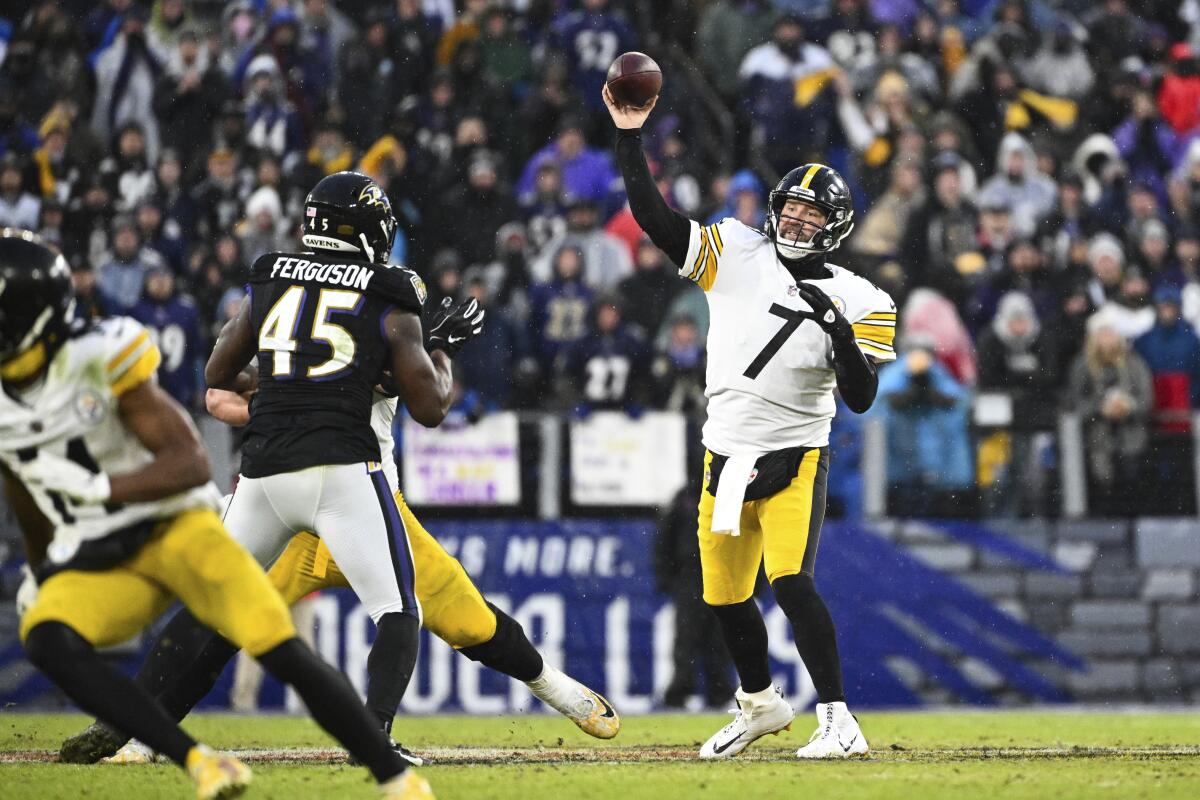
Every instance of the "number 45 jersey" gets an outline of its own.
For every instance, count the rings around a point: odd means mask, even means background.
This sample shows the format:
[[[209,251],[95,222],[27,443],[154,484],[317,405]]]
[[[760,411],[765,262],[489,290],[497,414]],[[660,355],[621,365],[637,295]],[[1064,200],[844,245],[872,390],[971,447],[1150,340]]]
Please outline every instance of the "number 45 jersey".
[[[779,258],[768,236],[729,217],[707,227],[692,223],[689,250],[679,273],[705,289],[710,309],[706,394],[709,400],[702,441],[709,450],[724,456],[793,448],[826,446],[835,409],[834,391],[836,387],[831,338],[805,313],[813,310],[799,297],[796,282]],[[828,264],[828,278],[805,281],[823,290],[853,326],[858,347],[877,362],[894,360],[895,306],[890,297],[872,283],[843,268]]]
[[[420,315],[426,295],[425,285],[414,272],[399,266],[388,267],[335,255],[271,253],[256,259],[250,274],[250,317],[258,343],[259,389],[252,399],[242,454],[242,474],[253,479],[315,466],[380,461],[378,442],[371,426],[372,391],[387,365],[389,349],[382,331],[382,321],[394,308]]]

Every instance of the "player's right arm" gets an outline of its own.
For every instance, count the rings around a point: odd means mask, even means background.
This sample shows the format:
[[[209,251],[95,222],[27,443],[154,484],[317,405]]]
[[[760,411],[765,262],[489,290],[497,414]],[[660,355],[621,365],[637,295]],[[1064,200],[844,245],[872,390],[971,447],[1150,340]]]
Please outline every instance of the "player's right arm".
[[[606,85],[602,90],[604,102],[617,128],[616,152],[618,165],[622,175],[632,214],[639,225],[672,262],[683,267],[689,248],[692,222],[669,207],[659,191],[646,162],[642,147],[641,128],[658,99],[640,108],[618,106]]]
[[[249,400],[243,395],[233,391],[209,388],[206,393],[205,402],[207,410],[211,416],[231,426],[240,427],[249,423]]]
[[[257,351],[257,343],[250,317],[250,304],[248,296],[243,302],[238,312],[222,329],[205,368],[205,377],[208,387],[236,391],[245,391],[245,385],[241,380],[241,375]]]
[[[450,407],[453,389],[450,358],[443,350],[435,349],[431,353],[426,352],[420,317],[412,312],[396,309],[389,312],[383,320],[382,329],[391,354],[391,374],[400,398],[405,404],[411,416],[419,423],[427,427],[435,427],[444,419]]]

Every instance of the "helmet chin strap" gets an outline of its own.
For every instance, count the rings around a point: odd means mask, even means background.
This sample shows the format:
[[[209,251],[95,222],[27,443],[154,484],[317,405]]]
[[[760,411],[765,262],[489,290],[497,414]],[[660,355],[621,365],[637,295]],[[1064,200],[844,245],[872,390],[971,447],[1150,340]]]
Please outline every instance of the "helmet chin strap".
[[[363,233],[359,233],[359,237],[364,251],[370,261],[374,263],[376,259],[374,249],[369,244],[367,239]]]

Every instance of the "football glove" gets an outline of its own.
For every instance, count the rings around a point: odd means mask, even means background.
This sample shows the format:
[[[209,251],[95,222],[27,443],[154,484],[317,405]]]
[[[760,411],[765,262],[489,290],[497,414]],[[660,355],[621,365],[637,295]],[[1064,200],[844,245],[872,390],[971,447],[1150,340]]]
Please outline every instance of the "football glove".
[[[812,309],[812,318],[822,329],[826,333],[832,336],[842,336],[852,332],[852,328],[842,313],[834,304],[827,294],[818,287],[801,281],[797,283],[798,294]]]
[[[26,564],[21,567],[22,580],[16,592],[15,603],[18,617],[23,617],[36,601],[38,594],[38,585],[30,566]]]
[[[454,306],[452,298],[445,298],[433,317],[428,337],[428,347],[430,351],[437,349],[443,350],[449,356],[454,357],[468,341],[481,333],[485,312],[475,298]]]
[[[87,505],[107,502],[111,495],[111,486],[108,476],[103,472],[95,473],[66,458],[40,451],[34,461],[19,466],[18,473],[22,481],[27,483],[31,489],[35,488],[45,491],[57,492],[81,504]]]

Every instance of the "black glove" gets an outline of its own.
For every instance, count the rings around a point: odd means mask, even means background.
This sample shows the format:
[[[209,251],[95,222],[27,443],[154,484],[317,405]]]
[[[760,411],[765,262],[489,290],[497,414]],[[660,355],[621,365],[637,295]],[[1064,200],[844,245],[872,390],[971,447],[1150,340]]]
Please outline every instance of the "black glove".
[[[853,329],[842,313],[834,304],[825,292],[818,287],[801,281],[796,284],[799,296],[813,309],[811,318],[821,327],[824,332],[836,338],[852,335]]]
[[[476,299],[468,300],[455,306],[451,298],[446,297],[432,319],[427,340],[427,349],[431,351],[437,349],[443,350],[448,356],[454,357],[468,341],[481,333],[485,312]]]

